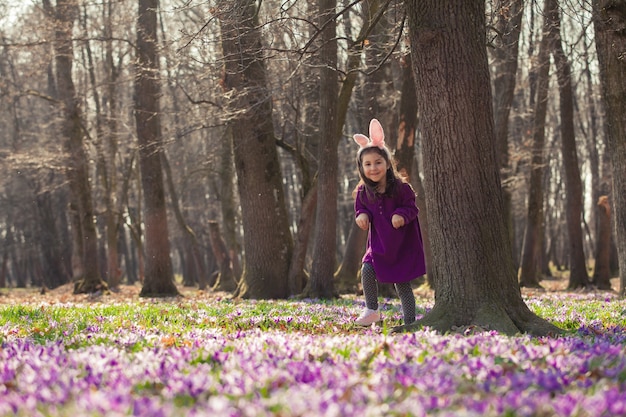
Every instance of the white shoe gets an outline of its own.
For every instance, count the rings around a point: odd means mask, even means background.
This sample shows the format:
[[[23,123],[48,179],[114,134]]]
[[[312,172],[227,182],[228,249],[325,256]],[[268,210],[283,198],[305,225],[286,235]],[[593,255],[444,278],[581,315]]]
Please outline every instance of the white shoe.
[[[369,326],[376,322],[380,322],[382,319],[380,312],[377,310],[372,310],[366,307],[361,314],[354,322],[356,325],[365,326]]]

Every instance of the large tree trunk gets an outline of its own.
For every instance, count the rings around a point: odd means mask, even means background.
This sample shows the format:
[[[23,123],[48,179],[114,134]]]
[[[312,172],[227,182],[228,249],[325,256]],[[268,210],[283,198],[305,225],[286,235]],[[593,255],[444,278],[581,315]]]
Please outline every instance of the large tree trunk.
[[[234,159],[241,205],[244,235],[244,270],[235,295],[245,298],[263,299],[286,298],[289,294],[288,271],[292,253],[292,240],[289,229],[280,165],[274,135],[271,95],[266,78],[266,70],[263,58],[262,33],[257,21],[257,2],[253,0],[239,0],[231,2],[224,2],[218,11],[220,20],[222,41],[225,63],[225,75],[224,84],[231,112],[229,121],[232,132]]]
[[[607,147],[612,159],[613,184],[614,222],[616,233],[616,243],[620,268],[620,296],[626,296],[626,113],[624,109],[626,101],[626,61],[624,57],[626,53],[626,0],[594,0],[594,21],[595,35],[604,100],[607,114]]]
[[[321,73],[320,78],[320,141],[318,157],[318,175],[316,223],[312,265],[310,276],[305,292],[309,297],[331,298],[335,295],[333,278],[335,269],[336,251],[336,236],[338,187],[337,183],[338,161],[337,145],[338,141],[338,125],[337,115],[338,105],[337,92],[338,84],[336,68],[337,64],[337,48],[335,16],[336,0],[318,0],[322,44],[320,48]]]
[[[543,185],[544,179],[543,175],[545,159],[545,133],[549,83],[550,49],[549,20],[544,18],[544,29],[536,60],[537,66],[532,69],[536,85],[535,89],[537,97],[530,100],[535,103],[533,123],[533,138],[528,195],[527,217],[521,262],[520,281],[520,287],[540,288],[540,277],[542,269],[542,257],[544,230],[544,213],[543,206],[544,194]]]
[[[508,334],[523,332],[541,335],[561,330],[531,312],[522,299],[517,282],[505,219],[493,121],[492,104],[485,34],[485,5],[483,0],[460,1],[425,0],[405,2],[410,24],[410,38],[423,141],[424,170],[426,194],[435,277],[435,305],[422,319],[402,329],[412,330],[427,326],[445,332],[456,326],[476,325]]]
[[[145,276],[140,296],[147,297],[175,296],[179,294],[173,278],[163,176],[161,163],[160,110],[159,106],[160,88],[158,73],[157,30],[157,0],[139,0],[137,28],[137,65],[135,83],[135,116],[139,148],[139,159],[144,202],[145,246]]]
[[[68,158],[66,173],[73,201],[76,208],[77,222],[74,226],[81,226],[72,234],[75,238],[74,243],[83,250],[78,254],[77,259],[81,266],[82,276],[74,276],[75,282],[74,293],[89,293],[108,288],[106,284],[101,278],[99,270],[97,235],[89,177],[88,158],[84,147],[83,138],[82,116],[72,77],[73,56],[72,35],[72,28],[78,12],[78,7],[75,0],[58,0],[54,13],[55,23],[55,72],[57,92],[62,106],[61,132],[63,139],[63,148]],[[52,6],[48,0],[44,0],[44,7],[47,11],[52,12]]]

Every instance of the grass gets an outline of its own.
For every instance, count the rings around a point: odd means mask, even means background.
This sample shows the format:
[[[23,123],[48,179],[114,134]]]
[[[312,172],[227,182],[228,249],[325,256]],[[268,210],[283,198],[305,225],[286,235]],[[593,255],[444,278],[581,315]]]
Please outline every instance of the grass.
[[[110,300],[85,298],[77,302],[41,302],[35,297],[26,301],[0,304],[0,415],[39,416],[312,416],[626,416],[626,302],[609,293],[545,292],[524,296],[531,310],[569,332],[558,338],[505,337],[494,332],[440,335],[426,329],[412,334],[390,334],[389,329],[402,322],[399,300],[380,299],[385,319],[383,326],[362,329],[351,324],[362,307],[362,300],[350,297],[328,303],[314,300],[236,301],[225,298],[190,297],[167,300],[138,299]],[[432,298],[418,296],[418,317],[432,306]]]

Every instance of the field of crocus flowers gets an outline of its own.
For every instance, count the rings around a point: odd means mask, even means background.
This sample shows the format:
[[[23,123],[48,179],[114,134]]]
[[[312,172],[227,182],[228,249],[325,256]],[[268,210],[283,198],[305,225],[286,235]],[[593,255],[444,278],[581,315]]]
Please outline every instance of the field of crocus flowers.
[[[626,416],[626,302],[610,292],[523,292],[530,309],[567,331],[565,336],[553,338],[509,337],[468,328],[444,335],[425,330],[408,334],[393,334],[388,329],[402,323],[399,300],[383,299],[384,324],[363,329],[350,324],[363,306],[361,297],[346,297],[329,303],[316,300],[242,301],[215,294],[186,292],[185,297],[173,299],[139,299],[138,288],[128,287],[118,293],[76,296],[61,288],[41,296],[34,290],[1,290],[0,299],[0,415],[35,416],[507,416]],[[419,317],[433,305],[432,293],[416,291]]]

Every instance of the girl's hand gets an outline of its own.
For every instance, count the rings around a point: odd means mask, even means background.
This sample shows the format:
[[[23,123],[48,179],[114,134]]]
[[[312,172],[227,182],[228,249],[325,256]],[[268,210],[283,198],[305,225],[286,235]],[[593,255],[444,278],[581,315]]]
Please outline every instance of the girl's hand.
[[[405,220],[403,216],[396,214],[395,213],[392,217],[392,224],[395,229],[397,229],[405,225]]]
[[[366,213],[362,213],[357,216],[355,220],[358,227],[364,230],[368,230],[370,221],[369,222],[369,217]]]

